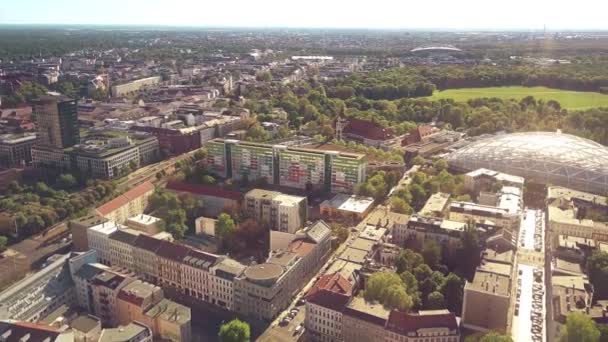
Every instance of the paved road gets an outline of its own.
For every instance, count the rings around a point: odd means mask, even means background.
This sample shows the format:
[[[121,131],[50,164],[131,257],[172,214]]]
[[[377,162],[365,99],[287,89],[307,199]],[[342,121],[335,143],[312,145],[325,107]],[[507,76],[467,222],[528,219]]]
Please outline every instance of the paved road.
[[[335,249],[324,264],[304,287],[297,294],[288,308],[284,311],[271,323],[269,327],[256,341],[263,342],[288,341],[302,341],[306,340],[306,332],[295,334],[294,332],[298,325],[303,324],[305,317],[305,306],[297,306],[296,304],[310,289],[321,275],[325,274],[325,272],[352,243],[359,235],[367,225],[367,216],[355,227],[348,227],[351,231],[348,239],[342,244]],[[280,321],[289,314],[293,308],[298,308],[299,312],[287,326],[280,326]]]

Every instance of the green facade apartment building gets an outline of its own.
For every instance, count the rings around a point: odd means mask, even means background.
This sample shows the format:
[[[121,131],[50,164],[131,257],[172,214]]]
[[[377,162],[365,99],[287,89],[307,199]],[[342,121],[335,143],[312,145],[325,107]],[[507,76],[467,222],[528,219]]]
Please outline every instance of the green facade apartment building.
[[[332,151],[324,151],[300,148],[294,148],[281,145],[274,145],[255,143],[233,140],[215,139],[206,144],[208,154],[206,160],[207,167],[210,172],[225,178],[254,180],[265,179],[267,183],[306,190],[323,190],[334,193],[354,191],[356,185],[365,181],[367,163],[364,155]]]

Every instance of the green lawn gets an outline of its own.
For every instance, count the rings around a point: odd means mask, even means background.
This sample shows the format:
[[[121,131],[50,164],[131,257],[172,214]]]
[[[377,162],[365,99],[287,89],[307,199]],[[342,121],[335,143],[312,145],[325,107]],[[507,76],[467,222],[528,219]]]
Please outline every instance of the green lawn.
[[[608,95],[594,92],[581,92],[555,89],[544,87],[529,87],[514,86],[510,87],[467,88],[457,89],[451,89],[443,91],[437,91],[431,96],[426,98],[431,100],[442,99],[451,99],[462,102],[475,98],[490,97],[495,97],[503,99],[513,98],[516,99],[521,99],[527,96],[533,96],[536,100],[541,99],[545,101],[551,100],[555,100],[559,102],[563,108],[570,109],[585,109],[597,107],[608,107]]]

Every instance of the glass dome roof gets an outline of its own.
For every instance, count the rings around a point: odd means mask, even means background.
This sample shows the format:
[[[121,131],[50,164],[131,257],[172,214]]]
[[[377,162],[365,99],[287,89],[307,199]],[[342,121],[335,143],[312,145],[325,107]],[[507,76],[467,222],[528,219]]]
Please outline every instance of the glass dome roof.
[[[567,134],[546,132],[529,132],[493,136],[476,141],[450,154],[447,159],[451,167],[464,171],[486,168],[523,177],[528,181],[536,183],[559,185],[583,191],[604,194],[608,191],[608,148],[590,140]]]

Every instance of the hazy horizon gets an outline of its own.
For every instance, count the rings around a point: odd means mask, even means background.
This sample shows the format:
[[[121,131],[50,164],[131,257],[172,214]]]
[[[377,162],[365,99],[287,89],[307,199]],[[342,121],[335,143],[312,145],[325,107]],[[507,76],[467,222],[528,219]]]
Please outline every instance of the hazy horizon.
[[[460,1],[440,0],[424,3],[409,3],[390,0],[378,0],[372,3],[360,0],[344,1],[332,1],[310,0],[302,4],[296,4],[275,0],[262,0],[254,2],[243,0],[235,0],[228,5],[219,1],[176,0],[169,3],[161,0],[133,0],[129,1],[107,0],[96,4],[84,3],[77,0],[56,0],[52,2],[37,0],[11,1],[0,8],[0,25],[52,25],[137,26],[187,28],[255,28],[342,29],[436,30],[539,31],[545,28],[549,31],[599,31],[608,30],[608,21],[603,17],[608,5],[594,0],[579,0],[575,6],[563,0],[511,0],[466,0]]]

